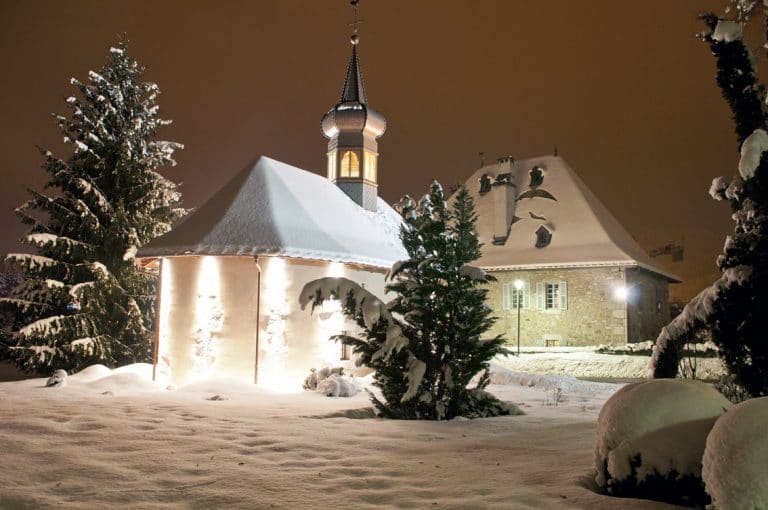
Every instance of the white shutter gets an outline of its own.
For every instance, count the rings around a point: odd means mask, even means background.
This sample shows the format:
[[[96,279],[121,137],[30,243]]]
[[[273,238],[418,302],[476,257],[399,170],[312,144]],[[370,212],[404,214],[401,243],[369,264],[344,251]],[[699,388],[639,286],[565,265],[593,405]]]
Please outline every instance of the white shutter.
[[[511,307],[511,298],[510,296],[511,284],[505,282],[502,286],[502,310],[509,310]]]
[[[531,306],[530,293],[531,295],[530,281],[525,280],[524,284],[523,293],[523,307],[529,310]]]
[[[536,283],[537,301],[537,308],[542,310],[545,309],[545,289],[543,283]]]
[[[567,282],[566,281],[559,282],[560,298],[560,310],[567,310],[568,306],[568,301]]]

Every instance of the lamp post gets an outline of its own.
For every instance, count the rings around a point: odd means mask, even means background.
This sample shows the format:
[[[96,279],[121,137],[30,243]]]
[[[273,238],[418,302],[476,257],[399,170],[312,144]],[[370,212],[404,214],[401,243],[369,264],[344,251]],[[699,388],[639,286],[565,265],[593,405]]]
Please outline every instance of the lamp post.
[[[514,286],[516,293],[517,315],[517,355],[520,356],[520,315],[522,296],[522,290],[524,285],[523,281],[518,279],[514,281]]]

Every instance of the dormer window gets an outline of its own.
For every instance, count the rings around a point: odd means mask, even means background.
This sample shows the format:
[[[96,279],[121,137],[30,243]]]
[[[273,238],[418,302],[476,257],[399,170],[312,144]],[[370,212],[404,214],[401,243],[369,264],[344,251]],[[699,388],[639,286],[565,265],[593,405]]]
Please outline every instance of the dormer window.
[[[549,229],[542,225],[536,231],[536,248],[543,248],[549,245],[552,238],[552,234]]]
[[[343,151],[341,158],[340,171],[339,176],[343,178],[346,177],[360,177],[360,162],[357,153],[353,151]]]
[[[530,187],[535,188],[543,183],[543,172],[540,167],[534,166],[529,173],[530,177]]]
[[[491,177],[487,174],[483,174],[480,178],[479,180],[480,184],[480,190],[479,192],[481,195],[486,193],[490,191],[491,189]]]

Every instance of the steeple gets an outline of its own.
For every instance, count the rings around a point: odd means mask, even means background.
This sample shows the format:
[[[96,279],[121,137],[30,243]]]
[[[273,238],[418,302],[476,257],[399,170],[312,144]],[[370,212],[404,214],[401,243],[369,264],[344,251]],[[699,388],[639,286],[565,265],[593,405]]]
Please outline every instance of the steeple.
[[[386,121],[384,116],[369,107],[367,103],[358,53],[359,38],[357,34],[357,6],[360,0],[350,0],[354,10],[353,33],[350,39],[352,49],[340,101],[323,116],[321,124],[323,134],[328,140],[328,178],[338,186],[356,203],[367,210],[375,211],[377,199],[377,163],[378,153],[377,140],[386,130]]]
[[[357,54],[357,44],[353,42],[352,53],[348,66],[343,90],[340,102],[351,102],[355,101],[363,104],[367,104],[358,55]]]

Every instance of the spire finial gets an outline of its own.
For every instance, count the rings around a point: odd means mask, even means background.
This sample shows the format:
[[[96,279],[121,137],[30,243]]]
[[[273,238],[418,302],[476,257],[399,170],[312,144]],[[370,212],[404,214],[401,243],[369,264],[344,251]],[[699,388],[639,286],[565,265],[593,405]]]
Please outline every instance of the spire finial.
[[[350,4],[352,5],[353,9],[353,21],[351,25],[352,26],[353,32],[350,38],[350,41],[353,46],[359,44],[359,36],[357,35],[358,27],[358,23],[362,22],[362,20],[358,20],[358,8],[359,0],[350,0]]]

